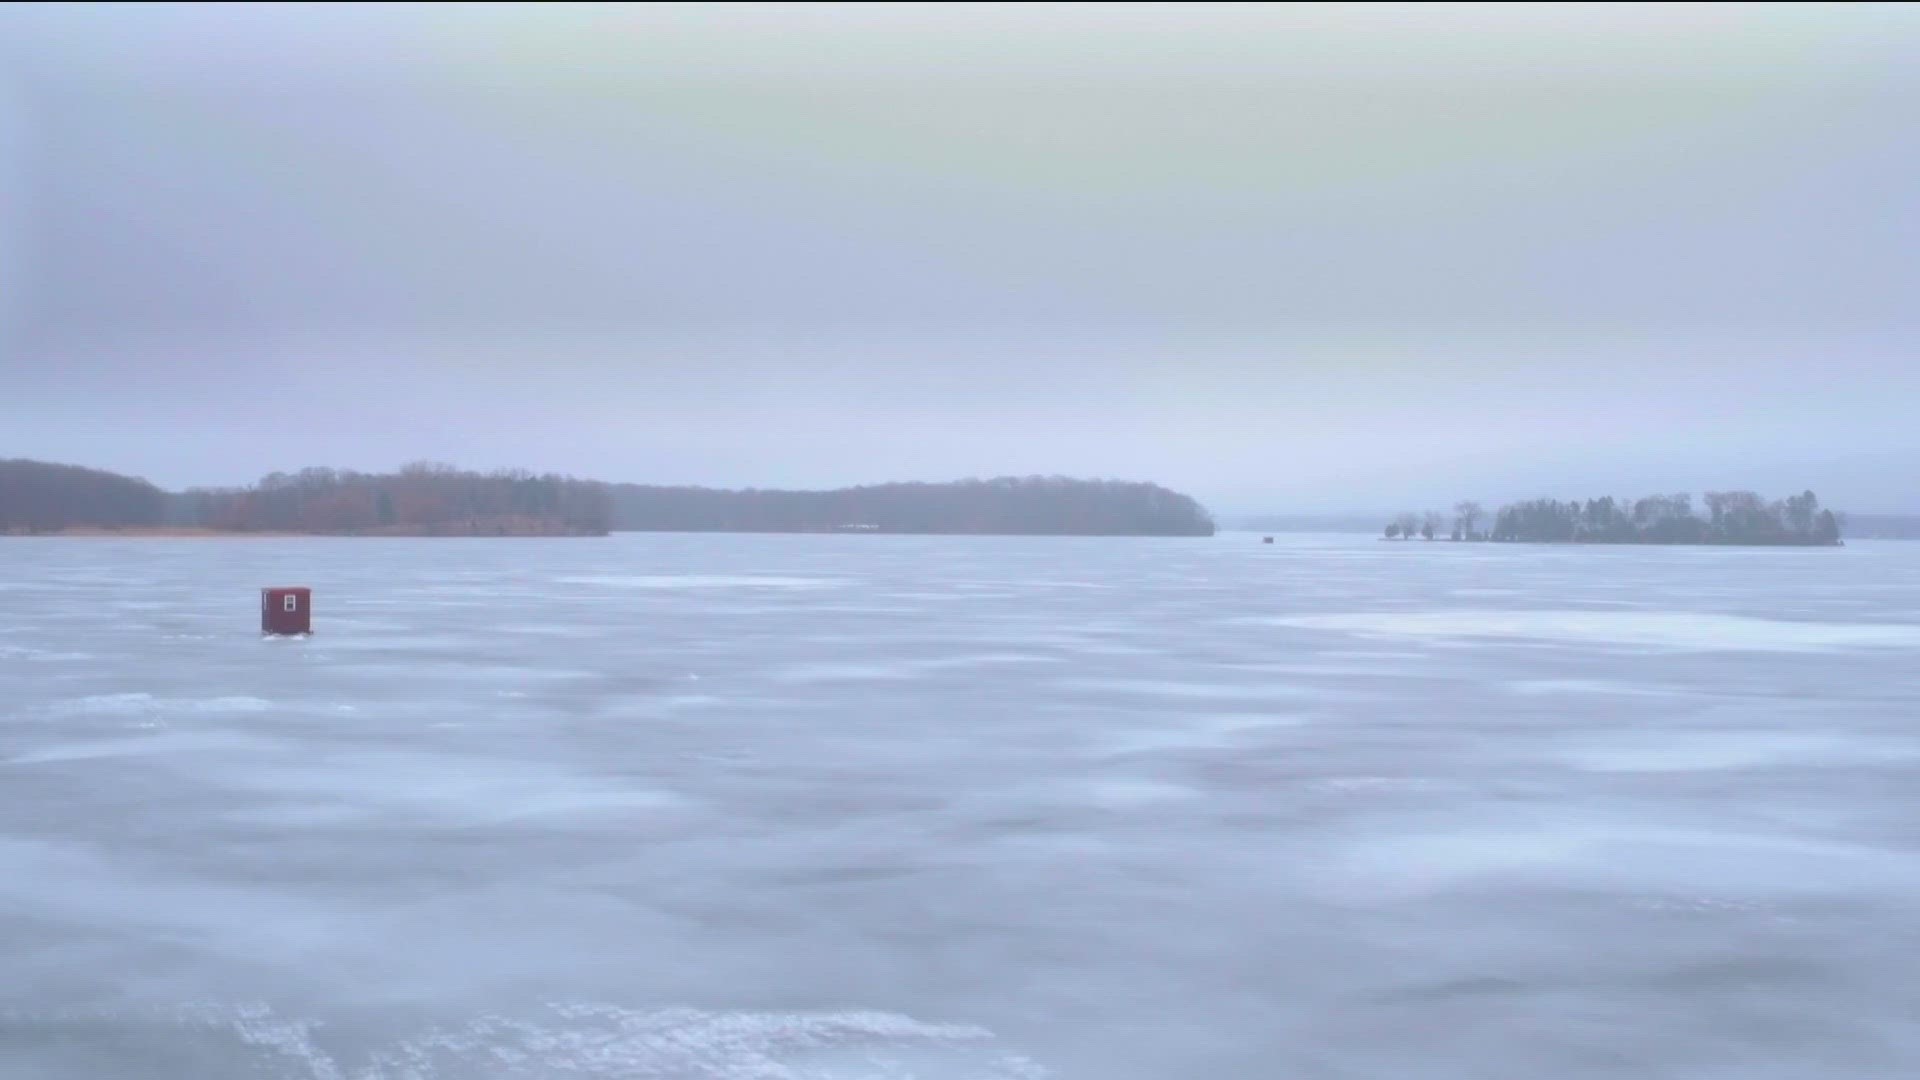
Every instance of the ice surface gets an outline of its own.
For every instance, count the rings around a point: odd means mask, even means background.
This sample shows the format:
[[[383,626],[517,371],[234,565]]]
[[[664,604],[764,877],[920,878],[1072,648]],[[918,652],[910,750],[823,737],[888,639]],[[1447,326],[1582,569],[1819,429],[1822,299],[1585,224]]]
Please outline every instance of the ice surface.
[[[681,589],[744,588],[813,590],[834,588],[844,583],[837,579],[763,575],[680,574],[676,575],[625,575],[601,574],[565,576],[555,579],[559,584],[614,588],[651,589]]]
[[[1444,610],[1436,611],[1304,615],[1273,620],[1279,625],[1348,631],[1373,637],[1485,637],[1525,642],[1639,646],[1675,649],[1742,651],[1809,651],[1859,647],[1888,647],[1912,650],[1920,646],[1920,626],[1902,624],[1788,621],[1688,611],[1550,610],[1538,611]]]
[[[742,1077],[757,1080],[1043,1080],[1047,1071],[1023,1056],[992,1051],[990,1033],[971,1025],[926,1023],[886,1013],[714,1013],[685,1009],[644,1012],[597,1004],[555,1003],[516,1016],[482,1015],[456,1021],[408,1016],[409,1024],[345,1013],[325,1019],[283,1017],[266,1005],[206,1006],[124,1012],[0,1012],[0,1037],[15,1049],[15,1059],[43,1075],[125,1067],[127,1076],[146,1075],[155,1059],[198,1057],[196,1076],[267,1076],[325,1080],[547,1080],[560,1076],[618,1080],[689,1080]],[[386,1036],[370,1046],[335,1047],[347,1032]],[[100,1038],[102,1030],[116,1033],[118,1041]]]
[[[559,1077],[725,1080],[1654,1079],[1769,1080],[1920,1076],[1920,723],[1920,545],[1858,543],[1830,552],[1457,545],[1231,535],[1196,541],[782,536],[622,536],[598,542],[0,540],[0,1080],[512,1080]],[[315,587],[315,637],[261,640],[256,589],[273,581]]]
[[[137,715],[197,713],[257,713],[272,710],[272,703],[264,698],[247,695],[229,695],[201,698],[182,698],[160,699],[149,693],[138,692],[85,696],[53,702],[48,708],[55,714]]]

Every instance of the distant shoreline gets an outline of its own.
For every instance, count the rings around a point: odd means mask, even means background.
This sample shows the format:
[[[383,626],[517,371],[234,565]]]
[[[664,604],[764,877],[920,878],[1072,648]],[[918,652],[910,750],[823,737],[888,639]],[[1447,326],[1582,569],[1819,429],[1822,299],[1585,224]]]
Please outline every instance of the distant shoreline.
[[[508,469],[482,473],[422,462],[383,475],[318,467],[270,474],[249,487],[168,492],[140,478],[78,466],[19,459],[0,461],[0,533],[110,537],[208,538],[237,536],[490,537],[604,536],[613,531],[950,535],[1212,536],[1217,525],[1195,499],[1152,483],[1036,476],[929,483],[893,483],[827,490],[716,489],[609,483]]]
[[[83,539],[246,540],[331,538],[336,539],[426,539],[461,540],[514,539],[590,539],[621,535],[732,536],[746,535],[777,536],[950,537],[1092,539],[1196,538],[1188,534],[1160,533],[964,531],[921,531],[874,529],[617,529],[602,533],[455,531],[356,531],[352,532],[232,530],[182,526],[148,526],[119,528],[80,526],[36,532],[17,530],[0,532],[0,541],[11,539]]]
[[[1413,540],[1416,546],[1428,543],[1448,545],[1464,544],[1482,544],[1535,546],[1684,547],[1802,548],[1845,547],[1845,540],[1804,540],[1782,541],[1728,539],[1682,540],[1534,539],[1495,539],[1479,538],[1469,541],[1437,537],[1432,540]],[[1380,543],[1404,544],[1409,542],[1402,538],[1374,537]]]
[[[261,539],[283,538],[300,534],[229,531],[190,527],[139,527],[119,528],[97,527],[68,527],[43,531],[15,530],[0,532],[0,539],[103,539],[126,538],[151,539]]]
[[[1451,523],[1443,513],[1402,513],[1385,526],[1385,540],[1403,542],[1444,538],[1451,542],[1534,543],[1637,546],[1841,547],[1843,516],[1821,506],[1816,495],[1809,490],[1771,501],[1752,491],[1707,492],[1702,498],[1708,516],[1696,515],[1691,494],[1656,495],[1635,499],[1606,496],[1582,501],[1539,498],[1506,505],[1490,516],[1477,501],[1456,503]],[[1478,523],[1491,516],[1491,527],[1482,531]]]
[[[65,528],[40,532],[18,531],[0,532],[0,539],[164,539],[227,540],[315,538],[360,539],[571,539],[605,537],[606,533],[518,532],[424,532],[420,531],[356,532],[316,532],[249,530],[227,530],[198,527],[138,527],[114,528],[89,526]]]

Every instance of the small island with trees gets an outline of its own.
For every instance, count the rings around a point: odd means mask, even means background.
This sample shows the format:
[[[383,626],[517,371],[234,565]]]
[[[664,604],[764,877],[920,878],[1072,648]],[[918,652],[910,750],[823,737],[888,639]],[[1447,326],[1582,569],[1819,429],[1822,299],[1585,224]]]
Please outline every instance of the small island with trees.
[[[1047,477],[892,484],[821,491],[739,490],[614,484],[514,469],[483,473],[421,463],[380,475],[319,467],[268,475],[253,486],[168,492],[144,480],[96,469],[25,460],[0,460],[0,535],[259,535],[595,537],[616,531],[1112,536],[1212,536],[1216,525],[1197,500],[1154,484]]]
[[[1707,516],[1696,514],[1690,494],[1652,496],[1636,499],[1605,498],[1561,501],[1544,497],[1503,506],[1490,520],[1481,504],[1469,501],[1456,504],[1451,519],[1434,511],[1421,516],[1403,512],[1385,527],[1386,540],[1438,539],[1473,542],[1782,546],[1839,546],[1844,518],[1822,507],[1812,490],[1774,502],[1750,491],[1708,492],[1703,498]]]

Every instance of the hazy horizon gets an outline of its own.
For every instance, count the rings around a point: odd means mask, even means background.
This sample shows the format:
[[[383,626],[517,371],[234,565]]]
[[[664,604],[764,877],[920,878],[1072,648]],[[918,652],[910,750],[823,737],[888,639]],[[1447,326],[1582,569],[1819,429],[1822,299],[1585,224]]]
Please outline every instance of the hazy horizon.
[[[1195,495],[1217,514],[1366,514],[1519,498],[1750,488],[1773,496],[1808,488],[1853,513],[1919,512],[1920,321],[1920,144],[1911,134],[1920,10],[1894,7],[985,8],[253,7],[0,7],[0,452],[137,473],[167,487],[235,484],[306,464],[377,470],[420,458],[648,483],[795,488],[1033,473],[1149,480]]]
[[[1920,422],[1920,4],[0,4],[0,589],[0,963],[0,1078],[206,1080],[532,1079],[1417,1080],[1799,1080],[1920,1076],[1914,911],[1920,899]],[[1132,483],[1021,483],[792,495],[846,486],[1036,476]],[[136,474],[185,496],[16,457]],[[630,491],[500,468],[668,488]]]

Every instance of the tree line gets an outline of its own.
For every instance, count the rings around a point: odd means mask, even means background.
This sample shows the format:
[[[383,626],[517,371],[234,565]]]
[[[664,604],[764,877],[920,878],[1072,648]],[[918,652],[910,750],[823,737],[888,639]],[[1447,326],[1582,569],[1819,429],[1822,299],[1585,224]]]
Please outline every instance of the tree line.
[[[1478,524],[1488,516],[1477,502],[1458,503],[1450,521],[1437,513],[1398,515],[1386,528],[1387,539],[1434,539],[1443,534],[1453,541],[1644,544],[1721,544],[1775,546],[1829,546],[1841,543],[1842,517],[1822,507],[1812,490],[1772,502],[1751,491],[1709,492],[1703,498],[1706,516],[1696,513],[1690,494],[1658,495],[1635,499],[1604,498],[1562,501],[1545,497],[1502,506],[1483,532]]]
[[[161,525],[166,511],[167,493],[144,480],[96,469],[26,460],[0,460],[0,533],[39,533],[77,527],[125,528]]]
[[[103,471],[31,461],[0,461],[0,532],[52,532],[75,528],[123,529],[168,527],[240,532],[285,532],[352,535],[601,535],[611,530],[660,531],[941,533],[952,534],[1212,536],[1215,523],[1195,499],[1154,484],[1044,477],[887,484],[826,491],[737,490],[611,484],[516,470],[481,473],[425,462],[382,474],[320,468],[270,474],[251,486],[166,492],[143,480]]]
[[[434,463],[417,463],[387,475],[321,468],[270,474],[251,487],[232,489],[193,489],[174,497],[174,523],[228,531],[278,531],[323,534],[381,535],[603,535],[609,531],[609,504],[604,485],[553,474],[537,475],[520,469],[477,473]]]
[[[1153,484],[1054,477],[1008,478],[947,483],[896,483],[819,491],[719,489],[618,484],[611,487],[613,526],[616,530],[716,532],[863,532],[931,534],[1211,536],[1216,525],[1201,505],[1190,497]]]
[[[598,535],[608,532],[608,499],[604,485],[558,476],[509,471],[481,474],[433,464],[415,464],[388,475],[319,468],[270,475],[253,486],[168,493],[144,480],[95,469],[33,461],[0,461],[0,533],[46,533],[77,528],[126,529],[173,527],[242,532],[391,535]]]

